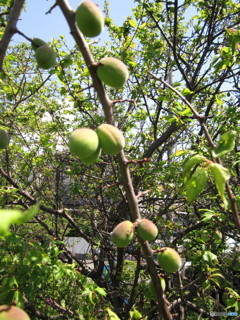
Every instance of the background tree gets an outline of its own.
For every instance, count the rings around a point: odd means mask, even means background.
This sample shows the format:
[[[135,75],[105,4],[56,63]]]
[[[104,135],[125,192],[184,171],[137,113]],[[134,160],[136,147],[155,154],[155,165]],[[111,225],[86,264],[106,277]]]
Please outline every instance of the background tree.
[[[27,209],[38,201],[40,208],[33,221],[25,224],[12,226],[12,235],[2,236],[1,287],[0,300],[4,303],[15,302],[29,313],[33,319],[109,319],[113,312],[121,319],[187,319],[210,318],[210,311],[239,311],[239,219],[237,205],[239,201],[239,151],[238,147],[239,121],[239,6],[236,1],[135,1],[136,5],[131,16],[120,27],[113,23],[105,3],[105,21],[111,40],[102,45],[86,41],[75,25],[73,12],[65,0],[56,0],[48,14],[59,5],[77,45],[69,49],[63,36],[50,44],[57,54],[57,66],[48,71],[38,68],[28,35],[23,35],[23,43],[10,47],[8,43],[16,29],[17,20],[6,19],[8,14],[20,12],[13,3],[1,2],[6,14],[1,16],[4,30],[0,46],[4,58],[1,76],[1,112],[0,125],[10,136],[10,146],[1,152],[1,208]],[[69,152],[68,143],[71,132],[78,127],[94,127],[106,122],[114,124],[122,131],[126,139],[125,151],[116,157],[103,154],[95,164],[86,167]],[[136,238],[128,248],[117,249],[111,241],[110,232],[122,220],[135,220],[141,216],[153,220],[159,229],[158,240],[150,244]],[[106,56],[113,56],[123,61],[129,68],[130,76],[128,83],[123,89],[116,90],[102,85],[96,74],[96,63]],[[152,250],[165,246],[173,247],[180,253],[183,263],[179,272],[173,274],[165,273],[158,265]],[[89,242],[90,252],[83,261],[68,249],[64,238],[69,235],[80,237]],[[151,296],[148,289],[150,278],[157,280],[157,273],[162,273],[168,285],[164,295],[159,284],[157,299]]]

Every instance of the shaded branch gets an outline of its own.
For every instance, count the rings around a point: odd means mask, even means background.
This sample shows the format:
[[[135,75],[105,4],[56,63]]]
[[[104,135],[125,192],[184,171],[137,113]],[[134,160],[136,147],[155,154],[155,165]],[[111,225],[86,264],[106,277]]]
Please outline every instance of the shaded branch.
[[[206,225],[206,223],[202,221],[197,223],[196,224],[189,227],[182,231],[178,232],[177,238],[173,239],[172,244],[175,245],[176,245],[176,244],[178,240],[178,239],[182,239],[183,237],[189,233],[194,230],[199,229]]]
[[[145,152],[143,155],[143,158],[147,158],[151,157],[155,150],[160,147],[163,143],[167,141],[170,136],[176,131],[177,131],[178,127],[177,123],[175,122],[173,122],[163,134],[155,141],[152,144]]]
[[[186,299],[179,298],[171,304],[171,311],[173,312],[175,308],[179,306],[184,305],[189,309],[194,311],[199,314],[209,319],[210,318],[210,314],[206,311],[203,309],[198,307],[194,304],[190,302],[185,300]]]
[[[84,238],[87,242],[92,243],[93,243],[91,238],[86,235],[80,228],[77,224],[67,212],[63,210],[56,210],[52,208],[46,206],[40,203],[40,209],[44,211],[58,216],[65,217],[72,226],[76,229],[80,236]],[[16,181],[14,181],[0,166],[0,172],[5,179],[9,182],[17,189],[17,193],[21,195],[26,199],[30,201],[31,204],[39,203],[40,202],[29,193],[21,188]]]

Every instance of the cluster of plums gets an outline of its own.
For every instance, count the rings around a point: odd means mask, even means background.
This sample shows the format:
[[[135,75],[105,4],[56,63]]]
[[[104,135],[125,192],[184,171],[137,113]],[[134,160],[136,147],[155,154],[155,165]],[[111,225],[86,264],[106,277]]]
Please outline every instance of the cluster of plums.
[[[1,306],[0,307],[0,320],[30,320],[30,318],[26,312],[19,308],[15,306],[9,305],[3,305]]]
[[[89,164],[93,163],[97,160],[100,155],[102,150],[109,155],[117,155],[124,148],[125,144],[125,140],[121,131],[116,127],[110,124],[102,124],[95,130],[88,128],[80,128],[73,131],[70,137],[69,143],[69,147],[70,151],[73,155],[77,156],[83,164]]]
[[[84,36],[90,38],[98,36],[103,30],[104,26],[104,17],[100,9],[95,3],[90,0],[85,0],[79,4],[75,13],[75,18],[77,26]],[[97,74],[99,79],[109,86],[117,89],[123,87],[129,76],[128,70],[125,64],[121,60],[111,57],[105,57],[99,61],[97,69]]]
[[[95,37],[99,35],[103,31],[104,25],[104,17],[101,11],[97,5],[93,2],[89,0],[84,0],[77,8],[75,14],[75,18],[77,26],[84,36],[89,37]],[[104,57],[99,63],[97,68],[97,72],[98,78],[102,81],[107,85],[114,88],[120,88],[124,85],[127,80],[129,75],[128,70],[126,66],[123,62],[116,58],[112,57]]]
[[[136,229],[138,235],[142,240],[147,241],[154,241],[158,234],[158,230],[155,224],[151,221],[147,219],[141,219],[133,223],[128,220],[122,222],[117,225],[112,232],[111,237],[112,241],[118,248],[122,248],[128,246],[131,242],[134,236],[134,230]],[[165,272],[173,273],[179,270],[181,265],[181,259],[177,251],[172,248],[168,247],[164,247],[156,251],[158,252],[157,258],[159,265]],[[164,278],[160,277],[160,282],[163,292],[165,289],[165,282]],[[149,288],[154,296],[154,287],[152,282],[150,280]]]
[[[99,35],[103,30],[104,26],[104,17],[101,11],[97,5],[90,0],[85,0],[79,4],[75,13],[75,20],[77,26],[84,36],[89,37],[95,37]],[[124,63],[120,60],[116,58],[112,57],[103,57],[97,65],[97,70],[96,70],[98,78],[107,85],[113,88],[117,89],[122,87],[128,79],[129,75],[128,69]],[[32,46],[35,51],[35,56],[38,66],[44,69],[48,69],[56,65],[56,56],[52,48],[42,40],[38,38],[34,38],[32,41]]]
[[[78,157],[83,164],[90,164],[96,161],[100,155],[102,150],[109,155],[116,155],[125,147],[125,141],[121,131],[113,125],[107,124],[102,124],[95,130],[88,128],[80,128],[73,131],[69,141],[69,148],[72,154]],[[115,245],[120,248],[128,246],[132,241],[134,234],[134,229],[136,229],[139,237],[145,241],[154,241],[157,236],[158,230],[155,224],[151,221],[147,219],[141,219],[134,223],[127,220],[122,222],[115,227],[112,233],[112,240]],[[104,17],[98,6],[90,0],[84,0],[77,8],[75,15],[75,21],[77,26],[83,35],[87,37],[96,37],[103,31],[104,25]],[[125,64],[117,58],[111,57],[105,57],[98,62],[96,73],[99,79],[107,85],[114,88],[122,88],[129,76],[128,70]],[[56,57],[54,52],[49,45],[39,38],[32,39],[32,46],[35,51],[35,55],[38,66],[44,69],[48,69],[52,67],[56,64]],[[158,262],[161,268],[166,272],[175,272],[179,270],[181,263],[180,255],[174,249],[167,247],[158,250]],[[148,287],[153,296],[155,295],[155,289],[151,280]],[[159,277],[163,292],[165,289],[165,281],[163,277]],[[10,320],[11,318],[5,318]]]

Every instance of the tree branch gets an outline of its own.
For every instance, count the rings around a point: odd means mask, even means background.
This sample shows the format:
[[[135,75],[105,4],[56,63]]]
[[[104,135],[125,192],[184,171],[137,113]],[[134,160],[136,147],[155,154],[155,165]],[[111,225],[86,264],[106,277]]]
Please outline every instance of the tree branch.
[[[182,298],[180,298],[178,299],[172,303],[171,307],[171,311],[173,312],[175,308],[183,304],[184,305],[189,309],[190,309],[203,316],[209,318],[210,316],[210,314],[206,311],[203,309],[198,307],[194,304]]]
[[[163,83],[172,91],[178,95],[181,99],[190,109],[195,117],[199,122],[202,129],[209,144],[211,149],[212,149],[216,146],[215,145],[209,132],[204,122],[204,117],[203,117],[198,113],[190,102],[177,90],[167,83],[167,82],[162,79],[155,76],[150,72],[148,72],[152,77],[158,80]],[[226,190],[231,204],[232,210],[234,216],[235,224],[238,230],[240,230],[240,219],[237,206],[236,199],[234,195],[231,190],[230,186],[228,182],[226,182]],[[221,160],[218,156],[214,161],[222,165]]]
[[[94,61],[88,45],[83,36],[76,26],[75,21],[74,12],[71,8],[66,0],[56,0],[67,21],[71,31],[71,33],[80,50],[87,65],[93,81],[93,85],[98,95],[100,101],[103,107],[103,109],[107,122],[112,124],[114,123],[113,114],[113,101],[110,100],[101,82],[97,77],[96,70],[97,65]],[[132,222],[140,218],[140,214],[137,197],[135,194],[126,158],[123,151],[117,156],[122,180],[131,214]],[[154,261],[152,255],[152,251],[148,242],[140,239],[139,240],[148,265],[149,272],[159,295],[157,297],[159,311],[166,320],[171,320],[172,318],[165,300],[164,300],[162,291]]]
[[[177,122],[173,122],[161,136],[155,141],[152,144],[145,152],[143,155],[143,158],[147,158],[151,157],[151,156],[157,148],[161,146],[176,130],[177,132],[178,126],[176,123]]]
[[[8,46],[13,35],[16,31],[16,27],[22,8],[24,4],[25,0],[15,0],[14,3],[10,13],[7,26],[5,29],[4,33],[0,42],[0,71],[2,71],[3,63],[3,62]]]
[[[104,112],[108,123],[113,124],[113,108],[112,110],[113,102],[109,98],[104,89],[102,82],[98,79],[96,71],[97,64],[94,60],[90,50],[88,44],[82,34],[76,26],[75,21],[75,15],[73,9],[71,8],[66,0],[57,0],[56,3],[60,8],[69,26],[71,35],[72,35],[82,54],[88,68],[93,81],[93,85],[98,95],[100,101],[103,107]]]
[[[90,243],[93,243],[91,238],[86,235],[80,228],[77,224],[67,212],[63,210],[56,210],[52,208],[46,206],[40,203],[40,209],[44,211],[58,216],[65,217],[66,220],[76,229],[80,236]],[[26,191],[21,189],[21,188],[16,181],[15,181],[4,171],[2,167],[0,167],[0,172],[5,179],[11,183],[18,191],[16,191],[26,199],[30,201],[31,204],[34,204],[39,202],[39,201]]]

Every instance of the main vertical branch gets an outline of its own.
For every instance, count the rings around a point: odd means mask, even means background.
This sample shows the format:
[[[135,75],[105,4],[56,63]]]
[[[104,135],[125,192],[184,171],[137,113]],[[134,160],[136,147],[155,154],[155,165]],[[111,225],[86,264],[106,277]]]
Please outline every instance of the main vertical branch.
[[[75,22],[74,13],[66,0],[57,0],[56,3],[60,8],[68,23],[72,35],[81,52],[86,63],[89,69],[90,74],[92,78],[93,84],[103,108],[106,119],[108,123],[112,124],[114,123],[113,112],[113,101],[109,99],[109,98],[101,82],[97,77],[96,70],[97,65],[93,58],[86,40],[76,26]],[[139,239],[143,252],[147,262],[149,272],[158,293],[157,298],[158,306],[160,314],[167,320],[172,320],[172,317],[168,307],[167,303],[163,297],[163,294],[152,253],[152,249],[147,241],[143,241]],[[118,160],[123,184],[128,202],[132,221],[139,219],[141,217],[137,198],[135,194],[130,173],[126,159],[123,151],[117,156]]]

